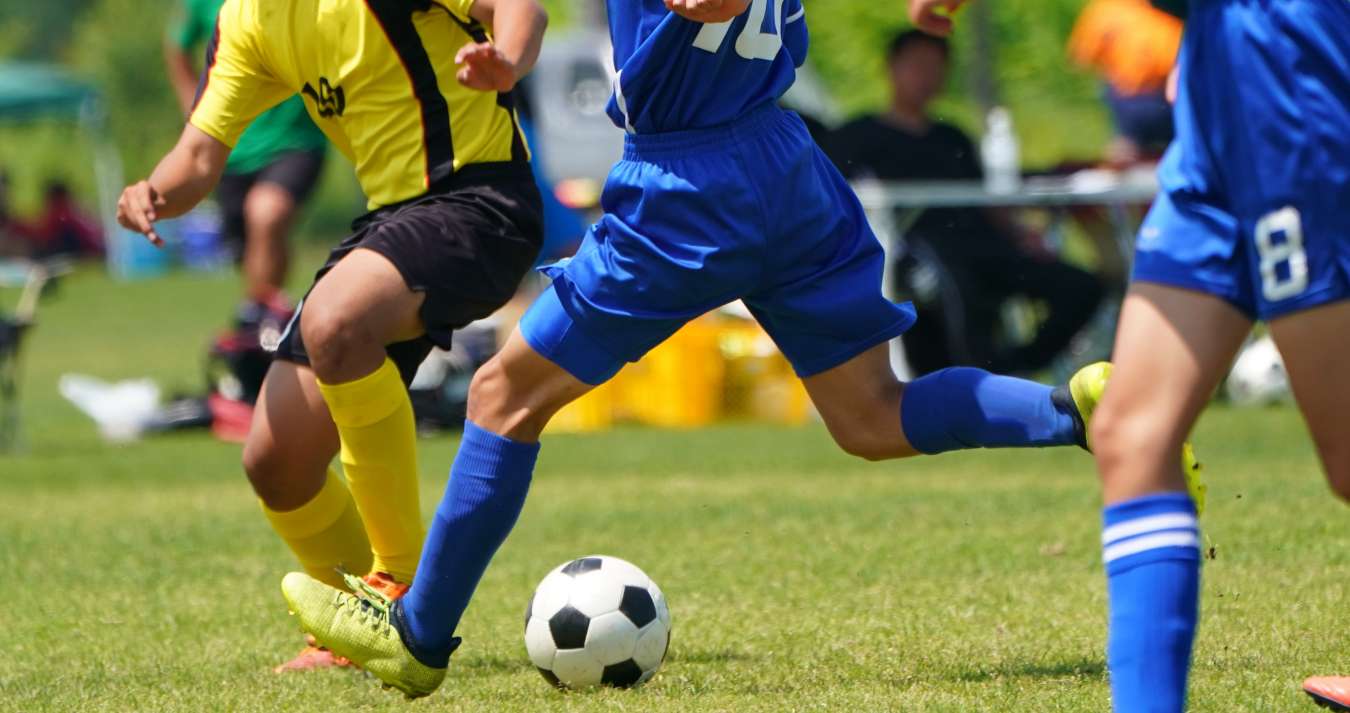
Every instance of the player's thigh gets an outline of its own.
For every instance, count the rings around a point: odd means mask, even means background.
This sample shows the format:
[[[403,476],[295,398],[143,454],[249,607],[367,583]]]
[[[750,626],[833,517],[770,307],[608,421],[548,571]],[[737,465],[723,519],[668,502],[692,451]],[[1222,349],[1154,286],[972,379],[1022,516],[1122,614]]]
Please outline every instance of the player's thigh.
[[[1132,286],[1124,302],[1117,334],[1114,357],[1115,367],[1101,403],[1092,416],[1090,440],[1102,472],[1107,502],[1116,502],[1154,492],[1183,489],[1184,483],[1180,469],[1180,448],[1251,327],[1251,320],[1228,302],[1203,292],[1140,281]]]
[[[270,508],[280,511],[292,510],[309,501],[322,487],[327,469],[339,448],[339,437],[312,371],[308,368],[294,363],[277,360],[270,367],[255,407],[253,419],[243,454],[245,470],[256,492]]]
[[[1295,396],[1310,430],[1332,487],[1343,497],[1350,501],[1350,408],[1350,369],[1346,368],[1345,354],[1350,353],[1350,300],[1339,302],[1289,315],[1271,322],[1270,329],[1283,357]]]
[[[478,426],[496,434],[522,442],[535,442],[548,421],[559,409],[590,391],[594,386],[578,379],[557,363],[541,354],[522,335],[521,328],[516,328],[508,338],[501,351],[476,372],[470,386],[467,418]]]
[[[388,344],[415,338],[424,331],[419,313],[425,295],[409,288],[398,268],[385,256],[372,250],[358,247],[343,258],[317,282],[305,300],[301,311],[300,328],[313,358],[319,358],[324,344],[334,342],[357,342],[382,347]]]
[[[803,384],[834,439],[847,453],[874,460],[918,455],[905,438],[900,419],[900,405],[903,388],[891,367],[889,342],[872,347],[837,366],[803,379]]]

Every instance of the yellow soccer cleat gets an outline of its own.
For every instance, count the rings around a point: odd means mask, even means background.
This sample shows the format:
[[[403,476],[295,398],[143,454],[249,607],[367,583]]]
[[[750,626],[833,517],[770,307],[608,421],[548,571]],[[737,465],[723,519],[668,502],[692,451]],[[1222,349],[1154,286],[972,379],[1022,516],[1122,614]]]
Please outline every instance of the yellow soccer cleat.
[[[1096,408],[1102,397],[1112,370],[1112,365],[1108,362],[1098,362],[1084,367],[1074,374],[1069,383],[1068,394],[1081,419],[1081,445],[1091,452],[1091,446],[1088,436],[1090,432],[1088,425]],[[1203,467],[1196,458],[1191,444],[1187,442],[1182,445],[1182,465],[1188,491],[1195,503],[1197,514],[1203,514],[1206,502],[1207,486],[1203,481]]]
[[[417,659],[404,643],[391,618],[395,604],[385,594],[358,578],[347,574],[347,582],[355,594],[335,589],[303,573],[291,572],[282,580],[282,592],[292,613],[298,617],[302,629],[313,636],[317,643],[374,675],[388,686],[400,690],[410,698],[428,696],[439,686],[446,674],[446,667],[428,666]]]

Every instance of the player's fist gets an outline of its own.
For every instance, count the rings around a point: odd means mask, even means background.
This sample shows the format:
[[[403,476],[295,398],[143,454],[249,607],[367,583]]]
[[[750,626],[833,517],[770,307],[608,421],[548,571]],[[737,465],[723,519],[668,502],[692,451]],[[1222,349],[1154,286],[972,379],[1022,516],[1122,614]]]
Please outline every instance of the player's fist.
[[[966,0],[909,0],[909,18],[917,28],[934,35],[947,36],[953,29],[952,14],[964,4]]]
[[[467,44],[456,55],[456,63],[460,68],[457,73],[457,80],[463,85],[475,90],[505,92],[511,91],[519,79],[516,67],[502,52],[489,42]]]
[[[687,19],[702,23],[719,23],[731,20],[745,12],[752,0],[663,0],[667,9]]]
[[[117,218],[120,225],[127,229],[136,231],[146,236],[156,247],[163,247],[163,241],[154,228],[154,223],[157,219],[157,209],[165,205],[165,201],[148,181],[143,180],[126,188],[119,199],[117,207]]]

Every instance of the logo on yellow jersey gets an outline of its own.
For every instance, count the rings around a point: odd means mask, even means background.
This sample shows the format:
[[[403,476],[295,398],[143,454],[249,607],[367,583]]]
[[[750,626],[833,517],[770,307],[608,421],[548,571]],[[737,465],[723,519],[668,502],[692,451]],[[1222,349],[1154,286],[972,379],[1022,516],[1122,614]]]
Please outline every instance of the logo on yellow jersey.
[[[345,93],[342,87],[333,87],[326,77],[320,77],[318,91],[307,81],[301,90],[305,95],[313,99],[316,105],[318,115],[323,118],[341,117],[345,109]]]

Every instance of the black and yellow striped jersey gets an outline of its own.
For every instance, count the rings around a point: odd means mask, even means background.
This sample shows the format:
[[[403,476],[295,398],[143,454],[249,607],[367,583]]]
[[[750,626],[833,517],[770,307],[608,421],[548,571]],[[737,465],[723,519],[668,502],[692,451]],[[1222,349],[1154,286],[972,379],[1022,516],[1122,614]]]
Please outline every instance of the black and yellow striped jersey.
[[[188,121],[194,126],[231,147],[253,118],[294,94],[301,93],[311,116],[333,143],[352,161],[372,209],[420,195],[435,183],[468,164],[529,161],[528,152],[510,95],[469,89],[456,81],[455,54],[464,44],[489,38],[486,28],[467,14],[474,0],[227,0],[220,10],[196,104]]]

